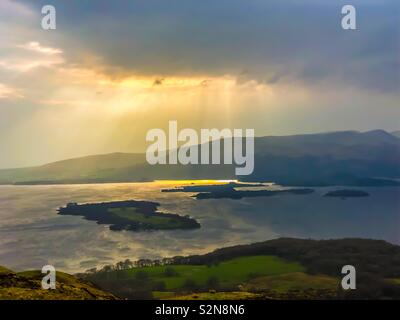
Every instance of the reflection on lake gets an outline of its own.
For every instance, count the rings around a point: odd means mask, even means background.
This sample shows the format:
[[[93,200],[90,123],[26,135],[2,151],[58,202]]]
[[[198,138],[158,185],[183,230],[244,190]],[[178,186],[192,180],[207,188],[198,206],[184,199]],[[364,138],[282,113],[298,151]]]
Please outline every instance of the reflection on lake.
[[[381,239],[400,244],[400,187],[358,188],[366,191],[372,196],[363,198],[348,198],[344,200],[338,198],[322,197],[326,192],[337,188],[316,188],[314,193],[306,195],[284,194],[270,197],[246,198],[239,200],[224,199],[196,200],[190,197],[192,193],[161,193],[160,189],[175,187],[179,182],[152,182],[150,183],[138,183],[38,186],[0,186],[0,264],[16,270],[39,268],[46,264],[53,264],[57,269],[69,272],[82,271],[92,267],[113,263],[128,258],[132,260],[140,258],[156,258],[168,256],[204,253],[219,247],[265,240],[283,236],[317,238],[365,237]],[[92,221],[87,221],[77,216],[61,216],[56,213],[57,208],[69,202],[95,202],[128,199],[157,201],[161,204],[160,211],[182,214],[189,214],[201,223],[202,228],[194,230],[157,231],[148,232],[110,231],[106,225],[99,225]]]

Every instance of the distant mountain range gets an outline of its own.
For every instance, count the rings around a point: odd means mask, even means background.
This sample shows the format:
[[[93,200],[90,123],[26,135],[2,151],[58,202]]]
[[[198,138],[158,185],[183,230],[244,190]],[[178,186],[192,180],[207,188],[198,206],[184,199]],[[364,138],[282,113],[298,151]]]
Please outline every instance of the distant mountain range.
[[[251,175],[238,177],[244,181],[271,181],[287,185],[301,185],[305,186],[328,185],[400,185],[394,179],[400,178],[400,131],[389,133],[383,130],[376,130],[367,132],[347,131],[285,136],[268,136],[255,138],[255,169]],[[116,153],[101,155],[96,155],[60,161],[36,167],[0,170],[0,183],[5,184],[91,183],[112,182],[147,181],[157,179],[230,179],[235,178],[233,165],[161,165],[150,166],[145,159],[145,154]]]
[[[375,130],[362,133],[354,131],[333,132],[329,133],[275,137],[262,137],[256,142],[255,169],[254,173],[245,179],[261,181],[268,180],[290,185],[390,185],[399,183],[381,178],[400,178],[400,138],[381,130]]]
[[[400,130],[392,132],[391,133],[391,134],[399,138],[400,138]]]

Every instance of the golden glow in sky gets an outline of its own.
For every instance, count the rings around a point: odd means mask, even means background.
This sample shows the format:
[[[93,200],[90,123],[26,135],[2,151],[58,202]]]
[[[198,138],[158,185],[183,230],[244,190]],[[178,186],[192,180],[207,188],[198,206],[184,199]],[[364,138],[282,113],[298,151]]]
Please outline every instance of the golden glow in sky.
[[[146,148],[145,133],[154,127],[166,130],[169,121],[177,120],[181,128],[254,129],[256,136],[293,134],[343,130],[398,129],[398,77],[395,72],[398,60],[392,33],[381,34],[377,29],[382,23],[387,31],[398,23],[393,10],[382,11],[382,16],[366,7],[363,12],[365,16],[374,15],[372,21],[378,21],[351,35],[343,34],[338,20],[338,28],[331,27],[338,15],[331,15],[322,4],[313,6],[313,13],[300,7],[293,9],[278,1],[274,4],[268,1],[225,7],[223,0],[206,5],[199,1],[191,1],[184,6],[170,7],[123,1],[107,2],[93,10],[86,10],[79,1],[59,2],[61,19],[56,30],[41,30],[41,6],[34,1],[0,0],[0,122],[0,168],[36,165],[67,158],[111,152],[143,152]],[[279,4],[288,17],[282,29],[282,19],[276,18],[273,8]],[[189,13],[198,8],[205,14],[193,20]],[[248,14],[242,15],[242,5],[248,6]],[[238,12],[242,18],[241,24],[237,20]],[[327,23],[315,27],[321,20]]]

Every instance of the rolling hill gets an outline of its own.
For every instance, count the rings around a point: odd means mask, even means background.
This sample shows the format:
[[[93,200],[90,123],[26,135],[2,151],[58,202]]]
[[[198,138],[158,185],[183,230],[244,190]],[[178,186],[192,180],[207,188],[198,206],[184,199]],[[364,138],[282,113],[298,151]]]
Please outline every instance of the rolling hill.
[[[256,243],[220,248],[203,255],[181,256],[157,260],[144,259],[126,264],[122,262],[112,266],[107,266],[99,270],[91,270],[79,276],[90,281],[107,290],[128,299],[285,299],[400,299],[400,270],[399,265],[400,247],[381,240],[354,238],[323,240],[280,238]],[[350,264],[357,269],[357,290],[343,291],[339,283],[343,277],[342,267]]]
[[[61,181],[92,181],[101,180],[103,176],[110,180],[115,172],[122,168],[130,167],[145,162],[145,154],[123,153],[110,153],[112,154],[96,155],[58,161],[40,166],[32,167],[0,170],[0,183],[7,183],[30,182],[34,181],[38,182]]]
[[[384,130],[374,130],[366,132],[347,131],[286,136],[268,136],[255,138],[255,170],[251,175],[237,177],[244,181],[271,181],[288,185],[398,185],[396,181],[377,179],[383,177],[391,179],[400,177],[400,139]],[[0,184],[32,184],[118,182],[145,181],[156,179],[220,179],[237,178],[234,174],[234,165],[148,165],[145,159],[145,154],[114,153],[103,155],[96,155],[60,161],[36,167],[0,170]]]

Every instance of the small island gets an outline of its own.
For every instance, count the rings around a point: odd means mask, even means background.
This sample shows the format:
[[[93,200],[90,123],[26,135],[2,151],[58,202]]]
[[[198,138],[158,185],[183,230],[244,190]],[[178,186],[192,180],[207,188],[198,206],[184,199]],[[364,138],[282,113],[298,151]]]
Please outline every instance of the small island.
[[[73,215],[82,216],[88,220],[95,221],[99,224],[110,224],[110,230],[129,230],[133,231],[156,230],[187,229],[193,229],[200,228],[200,224],[194,219],[187,215],[183,216],[177,214],[157,212],[157,208],[160,203],[145,201],[125,200],[127,201],[120,201],[84,204],[69,203],[64,207],[58,208],[58,214],[63,215]]]
[[[327,192],[324,196],[327,197],[338,197],[342,198],[353,197],[368,197],[369,195],[370,194],[366,192],[361,190],[356,190],[342,189],[344,190],[339,190]]]
[[[185,192],[189,193],[198,192],[213,192],[230,191],[235,189],[233,188],[246,188],[265,187],[265,185],[261,183],[244,183],[231,182],[227,183],[219,184],[197,185],[193,185],[171,188],[173,189],[162,189],[161,192]]]
[[[176,192],[197,193],[191,197],[198,199],[196,200],[209,199],[219,199],[224,198],[235,199],[241,199],[247,197],[260,197],[273,196],[281,194],[288,194],[303,195],[313,193],[315,190],[308,188],[300,188],[277,190],[256,189],[261,187],[265,188],[267,186],[262,183],[246,183],[230,182],[223,184],[201,185],[194,185],[178,187],[171,189],[162,189],[161,192]],[[242,187],[246,190],[241,190]],[[255,187],[255,190],[251,189]]]

